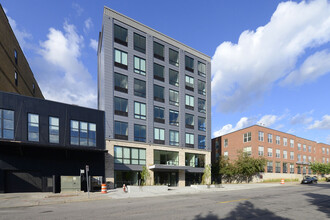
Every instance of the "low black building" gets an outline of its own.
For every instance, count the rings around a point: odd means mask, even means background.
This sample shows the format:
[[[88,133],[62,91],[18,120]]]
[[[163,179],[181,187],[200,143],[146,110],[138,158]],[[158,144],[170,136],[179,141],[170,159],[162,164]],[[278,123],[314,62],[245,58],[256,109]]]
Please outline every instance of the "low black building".
[[[10,93],[0,92],[0,192],[38,192],[55,191],[59,191],[58,184],[60,176],[79,176],[82,169],[89,165],[89,172],[91,176],[100,176],[104,177],[105,168],[104,153],[106,152],[105,148],[104,127],[104,112],[102,111],[35,98]]]

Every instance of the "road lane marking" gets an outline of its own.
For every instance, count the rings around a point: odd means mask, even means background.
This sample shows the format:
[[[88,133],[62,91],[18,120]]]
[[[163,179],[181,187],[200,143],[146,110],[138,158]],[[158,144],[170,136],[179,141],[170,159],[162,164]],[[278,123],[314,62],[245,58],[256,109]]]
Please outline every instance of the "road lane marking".
[[[239,199],[237,200],[232,200],[228,201],[218,202],[218,204],[228,203],[235,202],[249,200],[247,199]]]

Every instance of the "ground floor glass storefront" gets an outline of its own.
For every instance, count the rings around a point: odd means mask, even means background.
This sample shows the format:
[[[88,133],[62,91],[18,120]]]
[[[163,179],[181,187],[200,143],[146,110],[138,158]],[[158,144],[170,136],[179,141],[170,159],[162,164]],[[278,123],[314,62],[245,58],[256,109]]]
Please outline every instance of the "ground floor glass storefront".
[[[192,173],[186,172],[185,175],[185,185],[188,186],[197,184],[201,184],[202,180],[203,173]]]
[[[157,185],[163,185],[174,186],[178,186],[178,172],[176,171],[169,172],[161,171],[155,171],[154,174],[154,184]]]
[[[116,171],[115,169],[114,174],[115,174],[114,178],[115,184],[115,188],[119,188],[123,186],[123,184],[128,185],[140,185],[141,179],[141,175],[139,171]]]

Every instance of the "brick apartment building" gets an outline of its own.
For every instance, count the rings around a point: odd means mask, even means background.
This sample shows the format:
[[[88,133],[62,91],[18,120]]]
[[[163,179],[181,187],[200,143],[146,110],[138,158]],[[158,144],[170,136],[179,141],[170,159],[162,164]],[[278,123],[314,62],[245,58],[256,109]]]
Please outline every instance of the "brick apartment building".
[[[237,157],[237,151],[241,150],[254,157],[263,156],[268,160],[265,169],[265,173],[264,178],[284,178],[288,177],[301,178],[301,174],[311,174],[312,172],[309,165],[313,162],[329,163],[330,157],[330,145],[319,143],[290,134],[257,125],[254,125],[249,127],[212,139],[212,155],[211,157],[212,163],[218,160],[220,155],[228,156],[231,160],[235,160]]]
[[[22,50],[19,44],[11,27],[4,11],[0,3],[0,69],[0,90],[2,91],[20,94],[22,95],[40,98],[44,98],[42,93],[26,59]]]

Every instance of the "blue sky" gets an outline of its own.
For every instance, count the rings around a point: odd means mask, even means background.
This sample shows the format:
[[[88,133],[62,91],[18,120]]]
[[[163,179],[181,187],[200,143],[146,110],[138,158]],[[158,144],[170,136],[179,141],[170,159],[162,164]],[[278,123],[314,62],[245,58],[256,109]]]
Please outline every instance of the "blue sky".
[[[72,1],[2,0],[1,4],[5,10],[16,35],[44,94],[48,99],[96,108],[97,88],[97,57],[95,48],[102,23],[103,5],[107,6],[192,47],[212,57],[212,136],[216,136],[255,124],[259,124],[308,139],[330,144],[330,100],[329,96],[330,74],[330,2],[326,0],[284,2],[272,0],[247,0],[173,1],[127,1],[123,0],[101,1]]]

